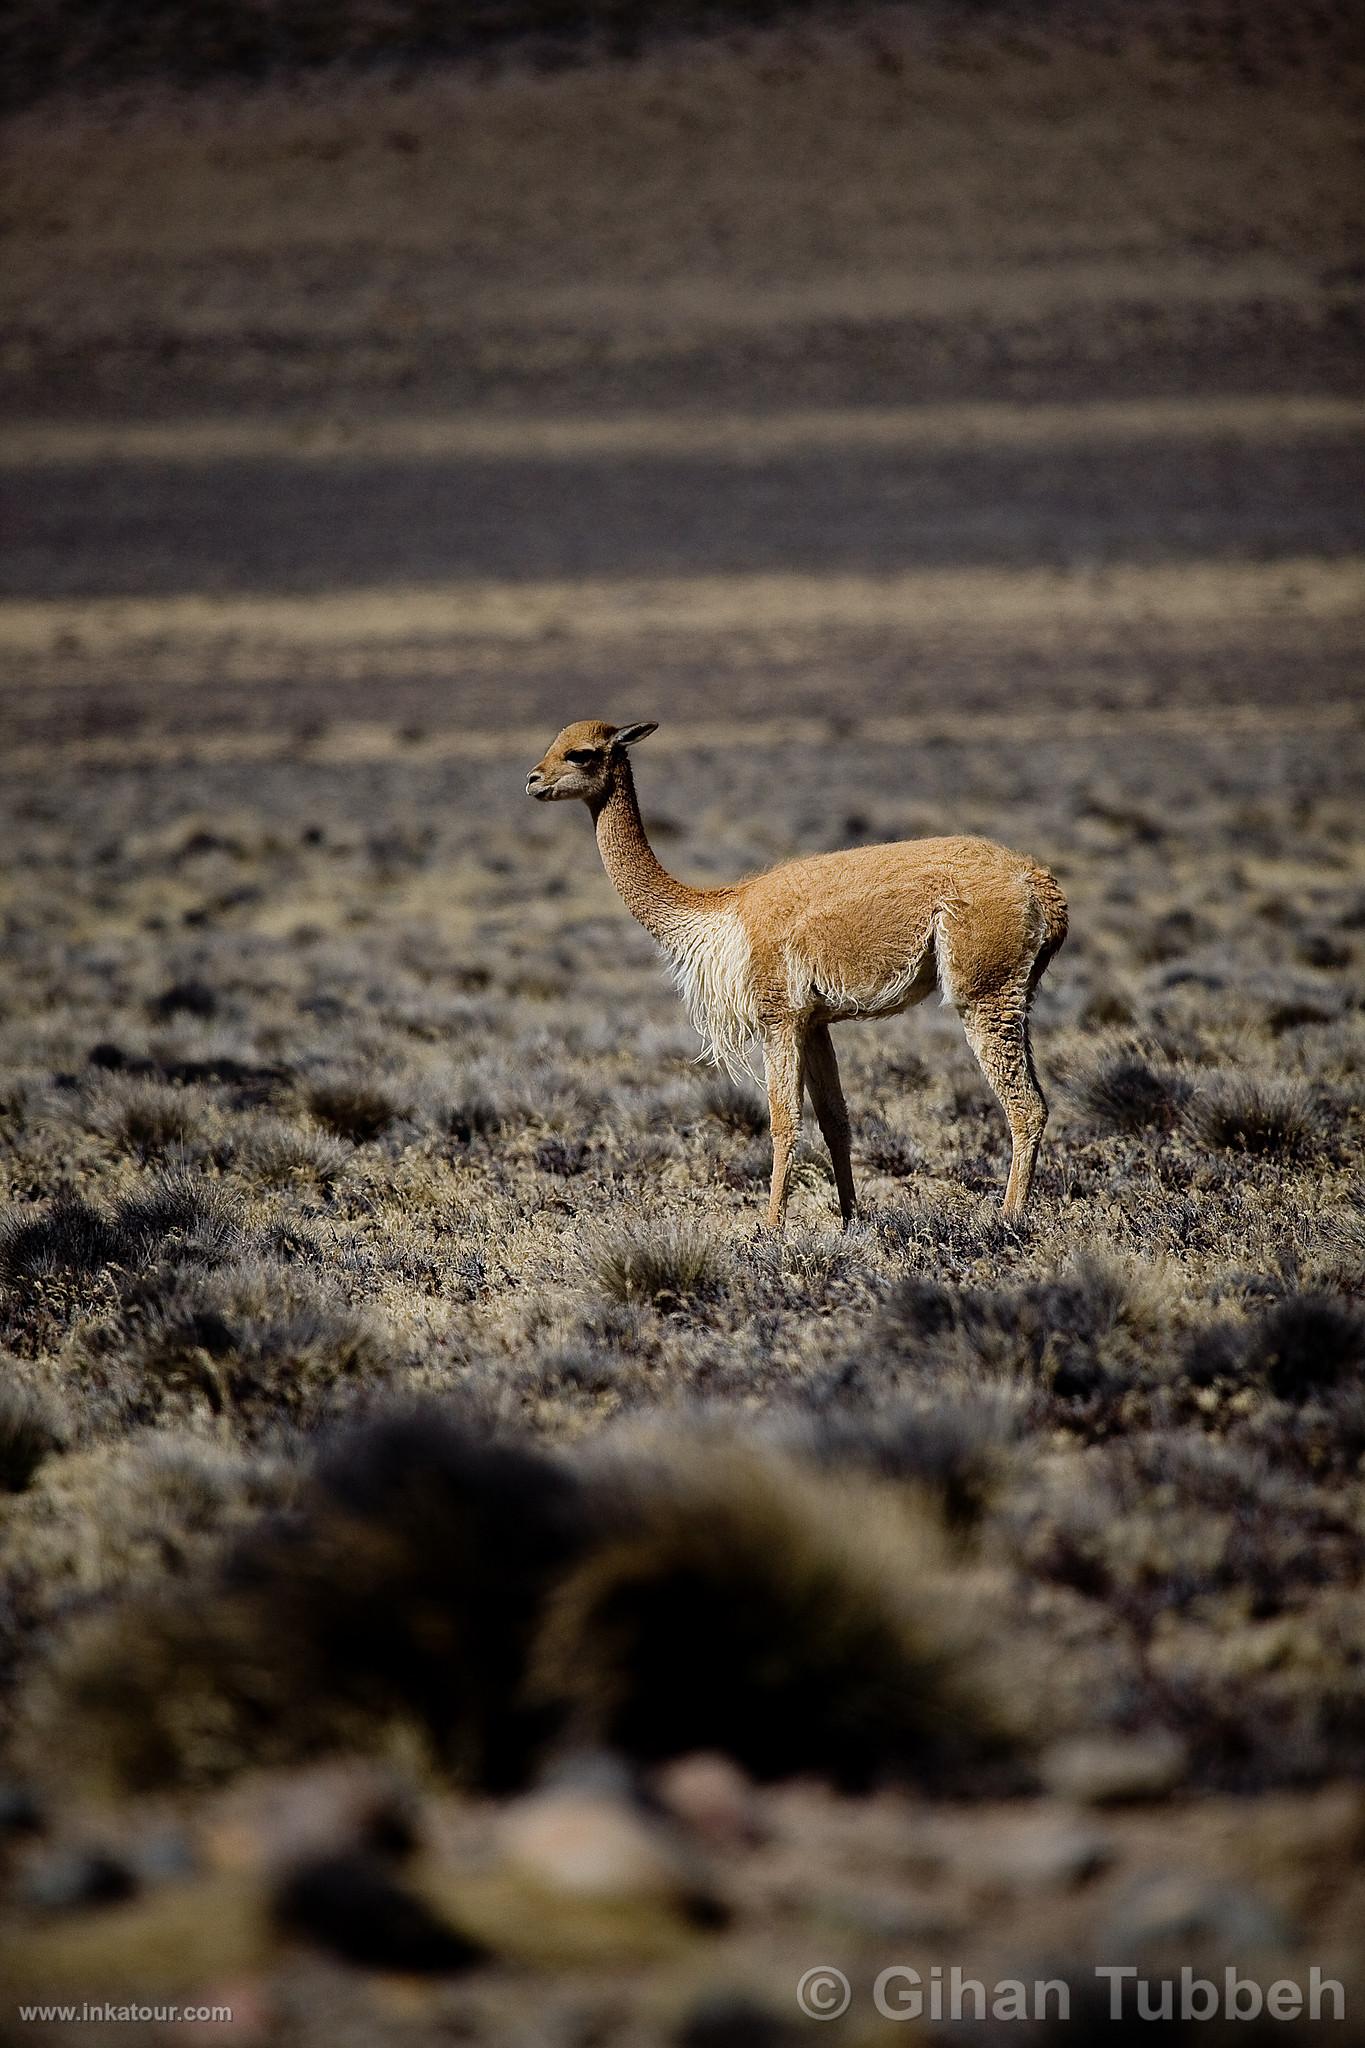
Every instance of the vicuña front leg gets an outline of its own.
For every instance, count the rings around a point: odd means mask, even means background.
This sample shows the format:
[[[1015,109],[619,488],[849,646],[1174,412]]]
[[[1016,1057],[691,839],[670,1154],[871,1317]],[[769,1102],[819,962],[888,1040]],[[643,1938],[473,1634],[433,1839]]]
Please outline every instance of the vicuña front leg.
[[[811,1028],[806,1037],[804,1070],[805,1082],[820,1128],[831,1157],[843,1223],[847,1226],[855,1212],[855,1194],[851,1163],[850,1122],[840,1080],[836,1056],[828,1026],[821,1024]]]
[[[801,1116],[802,1080],[802,1042],[795,1025],[772,1028],[763,1037],[773,1154],[772,1175],[768,1219],[769,1228],[779,1232],[783,1228]]]

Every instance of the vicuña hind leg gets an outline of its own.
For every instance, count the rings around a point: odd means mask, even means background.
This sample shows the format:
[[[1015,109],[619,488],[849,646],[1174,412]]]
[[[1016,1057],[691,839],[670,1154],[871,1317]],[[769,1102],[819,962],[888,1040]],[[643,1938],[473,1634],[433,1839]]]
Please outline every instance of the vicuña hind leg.
[[[836,1056],[828,1027],[822,1024],[813,1026],[806,1035],[804,1072],[806,1088],[831,1157],[843,1223],[847,1225],[854,1214],[855,1198],[851,1163],[850,1122],[840,1080]]]
[[[962,1011],[962,1022],[969,1043],[988,1082],[1005,1113],[1012,1137],[1012,1159],[1004,1202],[1004,1214],[1009,1220],[1021,1216],[1027,1202],[1048,1110],[1033,1065],[1029,1040],[1026,990],[1004,992]]]

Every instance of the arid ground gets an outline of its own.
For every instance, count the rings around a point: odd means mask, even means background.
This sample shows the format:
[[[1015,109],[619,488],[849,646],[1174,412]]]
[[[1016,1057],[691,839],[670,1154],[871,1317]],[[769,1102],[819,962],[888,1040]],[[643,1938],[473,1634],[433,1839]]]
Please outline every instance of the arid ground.
[[[1228,6],[1115,13],[897,8],[551,69],[507,62],[68,93],[9,120],[0,215],[0,814],[0,1871],[8,1901],[0,2040],[93,2041],[98,2027],[18,2023],[20,1999],[228,2004],[242,2041],[784,2048],[811,2036],[795,1987],[818,1964],[848,1973],[853,2005],[822,2041],[906,2039],[870,1999],[886,1964],[1070,1981],[1072,2028],[998,2023],[989,2038],[1081,2040],[1100,1963],[1342,1983],[1365,2025],[1365,1186],[1363,75],[1347,9]],[[581,812],[526,803],[525,770],[575,717],[660,722],[635,759],[647,824],[667,865],[703,881],[853,842],[970,830],[1031,851],[1062,879],[1072,930],[1037,999],[1035,1045],[1053,1116],[1030,1216],[1001,1222],[1008,1135],[947,1007],[839,1032],[862,1213],[842,1235],[825,1153],[808,1131],[785,1242],[760,1229],[768,1157],[762,1094],[709,1071],[652,947],[609,890]],[[147,2022],[146,2039],[209,2039],[212,2028]]]

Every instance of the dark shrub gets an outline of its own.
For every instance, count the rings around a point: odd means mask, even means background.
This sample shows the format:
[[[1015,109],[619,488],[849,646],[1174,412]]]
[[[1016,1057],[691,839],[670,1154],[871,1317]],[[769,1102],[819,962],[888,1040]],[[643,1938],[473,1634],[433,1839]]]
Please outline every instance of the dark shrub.
[[[1181,1357],[1183,1375],[1196,1387],[1210,1386],[1221,1380],[1241,1381],[1245,1376],[1247,1365],[1247,1336],[1243,1329],[1231,1322],[1215,1322],[1200,1327],[1190,1333],[1183,1346]]]
[[[1309,1154],[1317,1127],[1310,1093],[1302,1081],[1231,1074],[1211,1081],[1194,1095],[1187,1109],[1187,1122],[1194,1137],[1211,1148],[1296,1161]]]
[[[1132,1132],[1173,1126],[1191,1092],[1188,1080],[1171,1069],[1159,1070],[1136,1052],[1121,1052],[1105,1060],[1075,1090],[1081,1106],[1096,1121],[1116,1130]]]
[[[219,1007],[218,997],[210,987],[195,978],[172,983],[148,1004],[152,1017],[165,1021],[179,1014],[186,1014],[202,1019],[213,1018]]]
[[[128,1292],[126,1326],[103,1341],[104,1355],[131,1379],[133,1412],[154,1420],[178,1391],[198,1392],[212,1407],[257,1431],[288,1423],[311,1426],[370,1393],[390,1377],[399,1361],[394,1339],[384,1322],[365,1310],[352,1308],[325,1278],[290,1266],[255,1261],[212,1272],[159,1268]]]
[[[143,1187],[123,1199],[115,1209],[116,1222],[132,1249],[134,1258],[154,1253],[160,1258],[188,1264],[219,1265],[241,1254],[246,1247],[234,1204],[218,1182],[184,1172],[171,1171],[150,1177]]]
[[[75,1195],[61,1195],[37,1216],[9,1216],[0,1226],[0,1273],[10,1280],[33,1279],[54,1275],[92,1274],[103,1267],[127,1262],[131,1248],[126,1234],[109,1214]]]
[[[1278,1398],[1298,1404],[1338,1385],[1365,1366],[1365,1317],[1346,1303],[1323,1293],[1293,1294],[1276,1305],[1252,1333],[1247,1351],[1249,1367],[1262,1376]]]
[[[667,1467],[619,1477],[620,1495],[601,1537],[556,1588],[533,1667],[538,1691],[563,1708],[572,1735],[647,1760],[715,1748],[767,1780],[812,1770],[848,1785],[866,1784],[891,1771],[933,1780],[989,1746],[989,1717],[965,1670],[942,1595],[940,1536],[935,1525],[862,1476],[847,1485],[746,1448],[704,1441],[688,1453],[671,1452]]]
[[[1334,1021],[1334,1012],[1320,1004],[1311,1001],[1292,998],[1276,1004],[1268,1011],[1266,1021],[1268,1029],[1277,1036],[1294,1029],[1328,1024]]]
[[[15,1493],[25,1490],[43,1460],[62,1447],[64,1438],[55,1413],[41,1397],[26,1387],[0,1382],[0,1490]]]
[[[726,1129],[741,1135],[758,1136],[768,1129],[768,1112],[766,1103],[756,1089],[720,1076],[707,1084],[702,1097],[703,1106],[706,1116]]]
[[[305,1102],[312,1115],[332,1133],[355,1142],[370,1142],[412,1114],[412,1105],[397,1091],[383,1083],[361,1077],[333,1076],[314,1082],[306,1091]]]
[[[536,1146],[535,1163],[540,1171],[562,1177],[572,1177],[582,1172],[591,1158],[591,1149],[585,1142],[549,1136]]]
[[[524,1679],[529,1642],[551,1577],[572,1565],[583,1541],[580,1490],[562,1466],[537,1452],[498,1445],[432,1408],[393,1415],[336,1437],[291,1516],[257,1524],[226,1562],[184,1591],[126,1600],[76,1628],[34,1696],[33,1740],[41,1757],[58,1723],[63,1764],[100,1785],[136,1789],[225,1776],[247,1764],[283,1761],[331,1750],[381,1750],[399,1727],[463,1782],[498,1790],[521,1781],[554,1725],[551,1709],[527,1701]]]
[[[108,1211],[75,1196],[59,1196],[39,1215],[13,1215],[0,1224],[0,1275],[13,1281],[32,1281],[56,1275],[70,1279],[113,1267],[133,1274],[157,1261],[208,1267],[224,1263],[246,1248],[232,1204],[218,1184],[180,1171],[154,1176]]]
[[[872,1472],[882,1479],[928,1489],[936,1495],[949,1525],[964,1526],[978,1520],[990,1499],[999,1476],[1000,1453],[1021,1427],[1021,1415],[1003,1393],[987,1393],[974,1397],[927,1394],[907,1400],[866,1419],[833,1405],[825,1407],[817,1390],[818,1422],[796,1438],[796,1447],[824,1465]],[[836,1401],[844,1387],[841,1373],[829,1383],[829,1393]]]
[[[314,1857],[293,1868],[278,1884],[272,1904],[275,1919],[287,1934],[314,1944],[343,1961],[366,1969],[400,1972],[406,1975],[447,1975],[484,1960],[485,1950],[446,1922],[377,1860],[354,1853]]]
[[[857,1148],[861,1160],[869,1172],[899,1179],[909,1178],[923,1165],[923,1149],[906,1135],[896,1130],[880,1117],[872,1116],[863,1119],[858,1133]]]
[[[649,1302],[666,1306],[697,1297],[713,1296],[723,1289],[725,1266],[719,1245],[707,1230],[691,1220],[667,1217],[635,1218],[618,1224],[604,1223],[586,1236],[585,1262],[600,1291],[616,1302]]]
[[[521,1685],[529,1637],[551,1576],[567,1567],[582,1543],[582,1493],[563,1465],[537,1452],[484,1438],[437,1409],[416,1409],[370,1423],[340,1438],[319,1463],[315,1504],[299,1530],[266,1536],[240,1556],[233,1583],[250,1592],[272,1654],[298,1663],[298,1684],[314,1697],[336,1699],[370,1716],[414,1718],[448,1769],[467,1782],[500,1787],[519,1781],[547,1727],[545,1711],[528,1706]]]

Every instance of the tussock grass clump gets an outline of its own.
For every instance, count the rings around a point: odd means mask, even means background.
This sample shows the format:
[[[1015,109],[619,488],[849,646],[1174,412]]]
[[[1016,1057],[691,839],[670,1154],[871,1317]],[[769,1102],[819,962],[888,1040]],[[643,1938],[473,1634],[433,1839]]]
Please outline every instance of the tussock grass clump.
[[[573,1734],[645,1760],[715,1748],[763,1779],[814,1771],[847,1785],[864,1785],[890,1773],[935,1779],[991,1746],[993,1721],[983,1694],[967,1678],[966,1651],[943,1596],[943,1548],[937,1524],[891,1492],[814,1473],[768,1451],[705,1440],[670,1448],[668,1463],[617,1472],[604,1534],[555,1588],[535,1653],[532,1682],[540,1695],[560,1705]]]
[[[362,1075],[332,1074],[311,1081],[303,1098],[308,1111],[333,1135],[359,1143],[373,1142],[400,1122],[411,1120],[415,1108],[409,1096],[391,1084]]]
[[[1142,1376],[1151,1353],[1167,1340],[1174,1304],[1168,1277],[1160,1267],[1097,1252],[1080,1254],[1058,1273],[1014,1289],[957,1289],[923,1275],[911,1276],[888,1297],[878,1325],[883,1352],[916,1365],[949,1362],[976,1376],[1036,1386],[1047,1396],[1059,1422],[1106,1425],[1114,1404]]]
[[[937,1499],[949,1527],[962,1528],[978,1523],[1000,1487],[1004,1453],[1026,1428],[1026,1405],[1014,1389],[994,1388],[911,1394],[875,1414],[862,1417],[830,1403],[846,1383],[841,1372],[818,1397],[817,1413],[801,1422],[788,1422],[777,1437],[822,1465],[838,1470],[869,1471],[885,1480],[924,1489]]]
[[[998,1256],[1018,1240],[1018,1227],[1005,1220],[997,1200],[981,1200],[967,1204],[929,1194],[921,1196],[912,1190],[908,1201],[875,1216],[875,1233],[887,1252],[910,1263],[941,1272],[947,1266],[961,1269]]]
[[[551,1136],[539,1142],[534,1154],[536,1167],[541,1172],[564,1178],[571,1178],[583,1172],[591,1160],[591,1147],[583,1141]]]
[[[1197,1140],[1212,1149],[1280,1159],[1288,1163],[1304,1160],[1311,1152],[1319,1130],[1311,1093],[1306,1084],[1296,1079],[1235,1074],[1214,1077],[1194,1094],[1185,1113],[1188,1127]]]
[[[171,983],[148,1003],[149,1014],[157,1020],[166,1021],[182,1014],[202,1020],[212,1019],[219,1010],[219,997],[213,989],[201,980],[192,977]]]
[[[1152,1129],[1169,1129],[1175,1125],[1191,1093],[1190,1082],[1172,1068],[1159,1068],[1135,1048],[1118,1049],[1106,1056],[1073,1086],[1080,1107],[1097,1123],[1115,1130],[1134,1133]]]
[[[509,1119],[509,1109],[501,1094],[480,1089],[470,1089],[454,1100],[441,1106],[438,1116],[440,1127],[461,1146],[470,1146],[476,1139],[494,1136],[502,1130]]]
[[[52,1406],[33,1389],[6,1380],[0,1381],[0,1492],[23,1493],[45,1459],[63,1448],[65,1433]],[[0,1373],[6,1370],[6,1362],[0,1357]]]
[[[1251,1333],[1246,1354],[1251,1371],[1264,1378],[1271,1391],[1279,1398],[1297,1404],[1337,1387],[1365,1369],[1365,1318],[1356,1307],[1323,1292],[1293,1293],[1277,1304]]]
[[[708,1082],[702,1092],[702,1106],[706,1116],[721,1127],[738,1135],[757,1137],[768,1130],[768,1111],[766,1103],[756,1089],[726,1077],[717,1077]]]
[[[73,1633],[34,1692],[33,1722],[61,1728],[61,1752],[83,1776],[132,1790],[219,1778],[249,1763],[289,1760],[327,1749],[382,1749],[397,1729],[462,1782],[500,1790],[521,1780],[549,1729],[548,1710],[527,1702],[523,1681],[528,1649],[550,1578],[573,1561],[583,1536],[579,1489],[565,1467],[534,1450],[499,1444],[435,1409],[413,1409],[345,1433],[327,1448],[291,1519],[264,1523],[244,1537],[219,1568],[183,1595],[159,1594],[113,1609]]]
[[[80,1115],[86,1129],[142,1161],[156,1161],[171,1155],[191,1155],[204,1146],[211,1101],[200,1087],[111,1072],[90,1095]]]
[[[240,1132],[234,1131],[229,1156],[232,1165],[250,1181],[273,1189],[310,1183],[328,1190],[348,1172],[353,1160],[353,1145],[328,1131],[303,1128],[280,1116],[260,1116],[244,1120]]]
[[[74,1195],[61,1195],[37,1214],[18,1212],[0,1222],[0,1274],[12,1281],[91,1275],[109,1266],[133,1271],[154,1258],[171,1258],[178,1263],[214,1265],[236,1256],[246,1245],[232,1205],[219,1184],[180,1170],[156,1174],[109,1210]]]
[[[1279,1036],[1290,1031],[1333,1024],[1337,1013],[1319,1002],[1297,997],[1291,997],[1271,1005],[1266,1015],[1266,1026],[1274,1036]]]
[[[235,1205],[219,1183],[181,1170],[155,1174],[115,1206],[116,1226],[132,1241],[136,1255],[171,1259],[178,1264],[214,1267],[241,1256],[248,1246]]]
[[[724,1290],[726,1268],[721,1248],[712,1233],[697,1222],[668,1215],[604,1222],[583,1235],[583,1259],[589,1274],[598,1289],[612,1301],[670,1306],[692,1299],[713,1297]]]
[[[858,1133],[857,1150],[861,1162],[867,1171],[894,1179],[907,1179],[923,1166],[923,1150],[911,1137],[897,1130],[881,1117],[873,1115],[862,1120]]]
[[[384,1748],[399,1729],[459,1782],[497,1790],[519,1783],[562,1742],[608,1743],[641,1760],[718,1747],[766,1779],[811,1769],[850,1785],[901,1772],[940,1779],[995,1745],[995,1720],[963,1629],[964,1584],[935,1514],[896,1490],[803,1466],[768,1449],[697,1440],[570,1465],[427,1408],[390,1415],[334,1440],[288,1519],[260,1522],[213,1571],[168,1594],[164,1587],[76,1627],[29,1698],[30,1723],[79,1774],[148,1789],[337,1747]]]
[[[251,1260],[214,1273],[153,1273],[130,1300],[127,1321],[115,1335],[98,1341],[114,1369],[129,1381],[134,1409],[153,1417],[174,1394],[202,1394],[212,1410],[266,1430],[282,1422],[313,1423],[347,1400],[362,1397],[390,1378],[400,1360],[391,1332],[372,1312],[351,1308],[321,1276],[271,1260]]]
[[[89,1615],[91,1629],[108,1629],[115,1640],[132,1596],[194,1583],[196,1607],[210,1608],[211,1575],[226,1543],[290,1497],[295,1481],[288,1462],[164,1430],[48,1456],[22,1491],[5,1502],[3,1570],[7,1641],[34,1657],[33,1736],[37,1761],[60,1778],[68,1761],[61,1749],[52,1747],[46,1707],[36,1704],[40,1693],[55,1706],[66,1696],[42,1675],[46,1658],[83,1660],[84,1622],[72,1618]],[[134,1628],[118,1650],[135,1668],[142,1640]]]
[[[108,1213],[76,1195],[61,1195],[38,1214],[14,1213],[0,1222],[0,1273],[11,1282],[93,1273],[124,1260],[129,1250],[128,1240]]]

